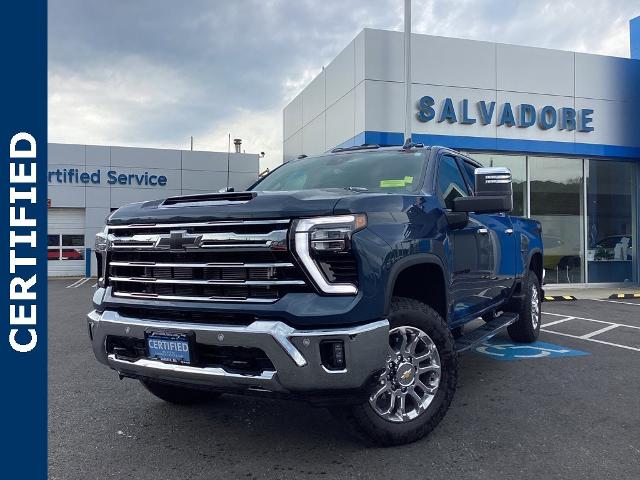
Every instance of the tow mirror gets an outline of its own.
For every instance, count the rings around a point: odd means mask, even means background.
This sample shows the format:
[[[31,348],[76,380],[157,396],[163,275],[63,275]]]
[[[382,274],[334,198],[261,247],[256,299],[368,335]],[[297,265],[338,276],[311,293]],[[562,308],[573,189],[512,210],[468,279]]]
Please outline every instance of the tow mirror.
[[[510,212],[513,208],[512,176],[509,169],[502,167],[492,167],[488,168],[476,168],[474,173],[475,181],[475,195],[467,197],[459,197],[454,199],[454,211],[459,212],[491,213]]]

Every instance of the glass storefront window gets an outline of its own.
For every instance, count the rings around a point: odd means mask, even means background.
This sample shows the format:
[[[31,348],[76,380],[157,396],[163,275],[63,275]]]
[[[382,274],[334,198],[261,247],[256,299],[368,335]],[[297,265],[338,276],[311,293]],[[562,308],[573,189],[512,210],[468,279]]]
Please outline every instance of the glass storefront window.
[[[62,245],[65,246],[83,246],[84,244],[84,235],[62,235]]]
[[[541,222],[543,231],[544,253],[544,266],[546,270],[548,283],[584,283],[583,263],[584,239],[583,184],[583,160],[570,158],[529,157],[530,185],[530,216]]]
[[[636,215],[634,210],[635,198],[634,165],[630,163],[602,160],[588,160],[587,195],[587,263],[589,283],[633,281],[633,268],[637,241],[634,237]]]
[[[51,235],[48,235],[48,246],[50,247],[59,246],[60,244],[60,235],[55,234],[53,235],[49,234]]]
[[[636,164],[632,162],[561,157],[529,156],[463,152],[487,167],[502,166],[510,169],[513,177],[514,203],[513,215],[527,216],[539,220],[543,225],[544,261],[547,283],[593,283],[638,281],[636,274],[638,258],[636,254],[638,240],[634,235],[638,230],[636,204],[637,206]]]
[[[526,185],[526,156],[481,154],[479,153],[472,153],[468,155],[479,162],[486,167],[504,167],[509,168],[512,174],[514,199],[514,209],[511,215],[520,216],[526,216],[526,200],[527,196]]]
[[[85,256],[84,238],[84,234],[48,234],[48,260],[84,260]]]

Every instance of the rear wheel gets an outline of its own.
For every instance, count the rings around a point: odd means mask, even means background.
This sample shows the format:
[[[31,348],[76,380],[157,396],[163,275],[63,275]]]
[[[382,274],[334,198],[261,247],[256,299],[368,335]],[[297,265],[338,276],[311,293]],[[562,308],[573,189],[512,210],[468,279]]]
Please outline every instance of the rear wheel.
[[[541,322],[541,296],[540,283],[537,275],[530,270],[523,284],[524,297],[520,307],[518,321],[508,327],[508,332],[511,339],[517,342],[525,342],[529,343],[537,340],[539,335]]]
[[[221,393],[212,391],[202,390],[185,387],[177,386],[148,379],[139,380],[148,391],[157,397],[169,403],[181,405],[189,405],[209,402],[221,396]]]
[[[375,443],[386,446],[405,444],[418,440],[435,428],[444,416],[452,400],[457,380],[457,358],[451,333],[442,318],[430,307],[416,300],[394,296],[391,305],[389,319],[390,323],[389,342],[386,366],[371,389],[366,403],[341,409],[342,417],[359,433]]]

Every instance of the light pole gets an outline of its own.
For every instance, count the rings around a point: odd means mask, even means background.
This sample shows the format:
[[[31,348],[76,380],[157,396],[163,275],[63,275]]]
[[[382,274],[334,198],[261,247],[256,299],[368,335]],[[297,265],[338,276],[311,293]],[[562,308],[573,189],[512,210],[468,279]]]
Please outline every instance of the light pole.
[[[404,39],[405,85],[405,114],[404,137],[403,141],[405,141],[411,137],[411,128],[413,113],[411,93],[411,0],[404,0]]]

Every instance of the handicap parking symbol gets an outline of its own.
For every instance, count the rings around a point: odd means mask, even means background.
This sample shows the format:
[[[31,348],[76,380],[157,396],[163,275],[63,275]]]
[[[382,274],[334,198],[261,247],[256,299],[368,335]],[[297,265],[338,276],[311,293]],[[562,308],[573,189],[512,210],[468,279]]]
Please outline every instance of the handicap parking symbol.
[[[588,355],[590,353],[571,349],[562,346],[543,342],[525,343],[515,343],[493,338],[484,342],[479,346],[475,348],[475,351],[481,354],[487,355],[497,360],[510,361],[524,359],[549,358],[571,356],[581,356]]]

